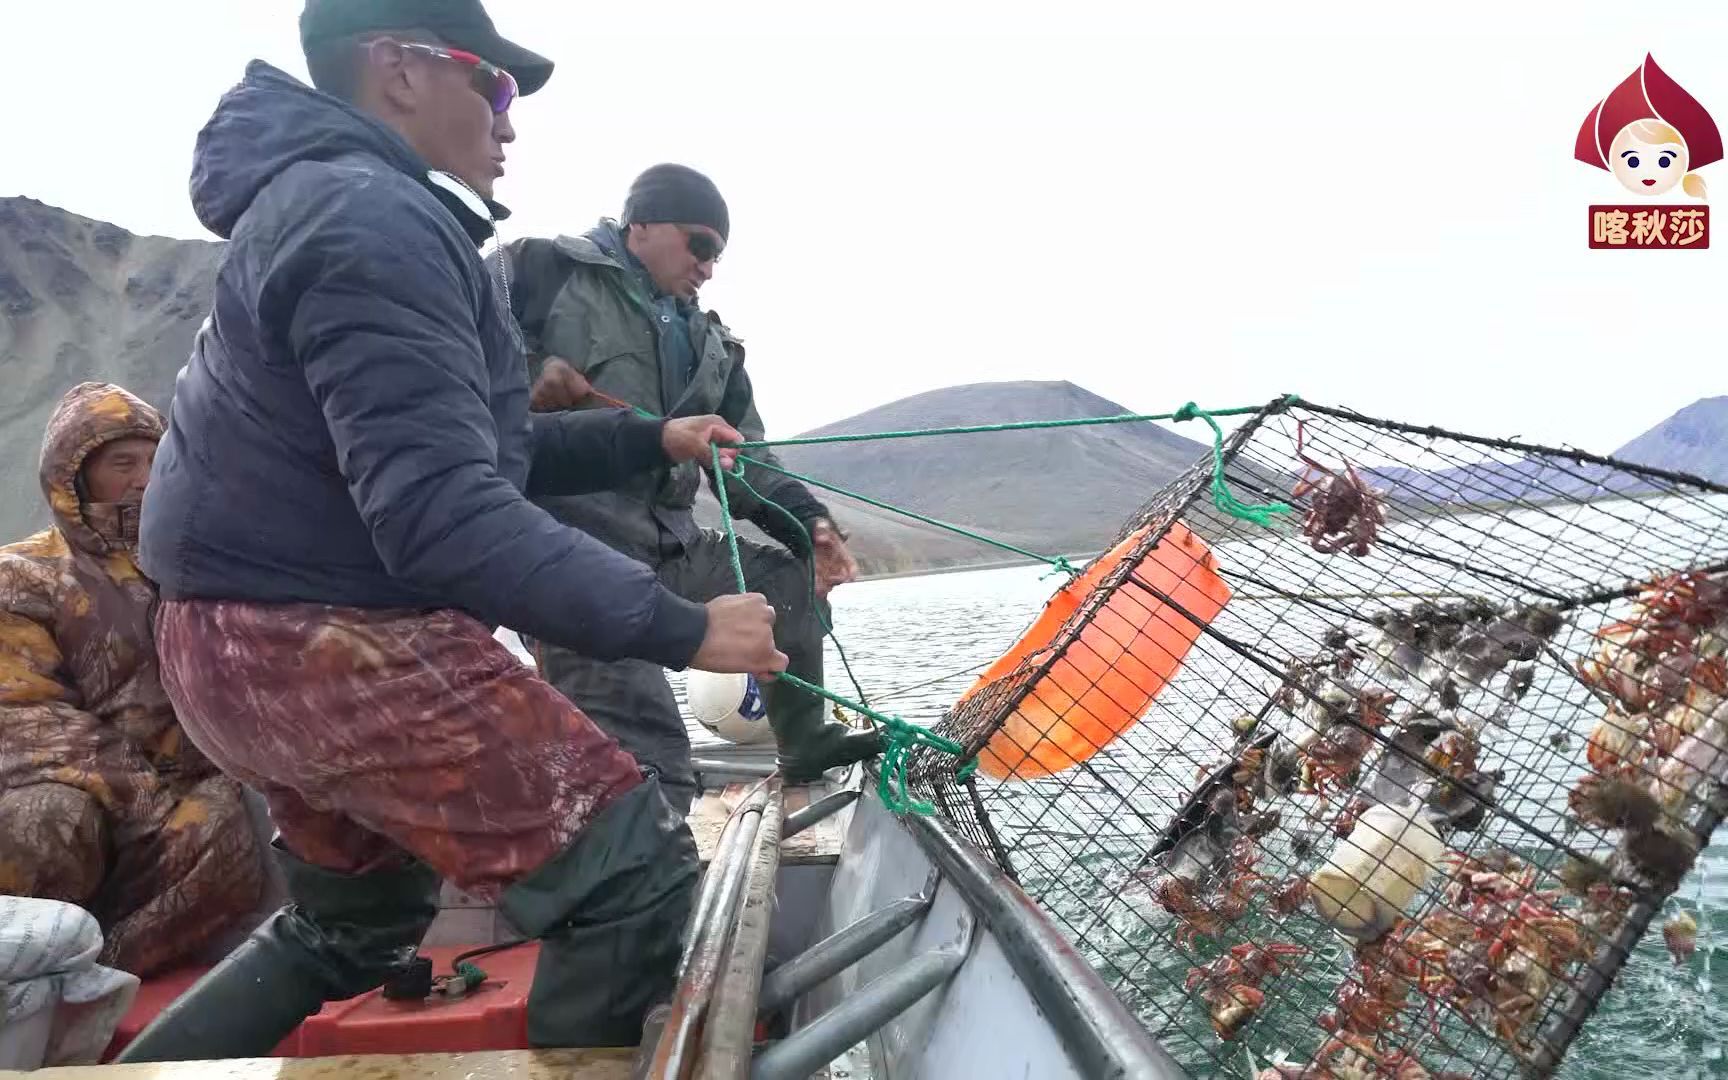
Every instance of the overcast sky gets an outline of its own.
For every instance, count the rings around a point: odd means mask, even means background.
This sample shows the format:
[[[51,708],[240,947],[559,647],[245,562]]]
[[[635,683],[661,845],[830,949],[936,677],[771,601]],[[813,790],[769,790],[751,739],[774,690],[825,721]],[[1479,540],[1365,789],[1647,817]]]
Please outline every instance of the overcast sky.
[[[713,175],[731,204],[733,242],[703,298],[744,336],[769,431],[787,435],[911,393],[958,382],[1067,378],[1139,412],[1258,402],[1285,391],[1413,421],[1608,451],[1700,396],[1728,393],[1723,361],[1728,217],[1707,253],[1587,251],[1587,204],[1629,200],[1608,174],[1572,160],[1573,138],[1587,111],[1650,53],[1728,127],[1728,4],[1712,3],[1520,5],[1508,2],[1413,6],[1297,4],[1139,5],[1115,15],[1082,3],[624,4],[491,0],[501,31],[560,62],[550,85],[512,112],[518,134],[498,196],[515,210],[506,236],[580,231],[619,208],[630,177],[653,161],[681,160]],[[24,194],[143,233],[204,237],[185,196],[193,136],[252,56],[302,75],[294,0],[64,0],[6,6],[8,112],[15,118],[0,169],[0,194]],[[1728,199],[1728,162],[1702,169],[1715,203]]]

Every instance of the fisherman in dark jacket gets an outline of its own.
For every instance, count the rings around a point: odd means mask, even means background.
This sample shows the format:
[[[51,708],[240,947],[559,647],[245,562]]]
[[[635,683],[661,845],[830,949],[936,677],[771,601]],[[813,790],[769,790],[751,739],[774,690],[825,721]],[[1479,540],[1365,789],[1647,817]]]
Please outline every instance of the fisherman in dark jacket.
[[[528,340],[537,409],[606,409],[622,402],[662,416],[718,414],[752,441],[764,437],[741,342],[714,313],[699,308],[696,293],[711,275],[729,236],[729,209],[711,179],[685,166],[661,163],[643,172],[631,186],[621,222],[605,219],[581,236],[521,240],[508,247],[513,270],[512,304]],[[739,541],[746,583],[764,593],[777,611],[775,633],[790,673],[818,686],[823,680],[823,626],[830,589],[855,577],[856,566],[827,508],[801,483],[762,466],[747,465],[749,486],[708,472],[709,485],[725,482],[732,515],[760,526],[779,546]],[[704,471],[700,463],[663,466],[604,493],[537,498],[557,518],[656,568],[661,580],[685,599],[704,600],[736,589],[725,537],[697,526],[691,508]],[[656,765],[673,804],[688,806],[696,791],[688,737],[668,682],[653,662],[600,657],[547,640],[534,648],[543,675],[640,759]],[[881,752],[880,736],[827,720],[823,700],[797,687],[769,682],[762,688],[784,778],[795,783]],[[775,465],[773,452],[759,448],[750,456]]]
[[[228,240],[210,313],[182,373],[142,518],[142,565],[162,588],[156,632],[165,686],[189,735],[225,771],[268,799],[293,900],[164,1014],[122,1056],[128,1061],[261,1056],[324,1002],[369,991],[403,968],[433,917],[439,877],[498,901],[507,918],[542,943],[527,1029],[535,1045],[635,1045],[646,1008],[670,990],[698,867],[691,835],[652,775],[492,636],[499,623],[592,655],[732,672],[781,670],[769,607],[760,595],[695,604],[671,594],[647,567],[552,519],[524,493],[577,493],[706,454],[739,433],[711,415],[656,423],[616,411],[529,417],[529,386],[505,291],[476,248],[491,237],[512,99],[545,83],[552,64],[498,35],[477,0],[309,0],[300,27],[317,92],[256,61],[199,135],[190,190],[201,221]]]

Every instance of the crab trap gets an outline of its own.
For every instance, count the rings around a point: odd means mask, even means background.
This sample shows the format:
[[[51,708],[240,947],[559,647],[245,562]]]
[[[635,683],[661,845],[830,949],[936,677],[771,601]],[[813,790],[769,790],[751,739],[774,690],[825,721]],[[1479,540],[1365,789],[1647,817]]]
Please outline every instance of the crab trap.
[[[936,728],[979,762],[959,781],[952,756],[920,752],[909,767],[918,790],[1051,914],[1176,1057],[1197,1074],[1273,1077],[1514,1077],[1551,1075],[1638,942],[1656,921],[1728,806],[1728,487],[1583,453],[1483,439],[1285,399],[1269,404],[1132,518],[1113,546],[1053,597],[1038,624],[961,698]],[[1696,926],[1677,912],[1661,928],[1677,963],[1689,956]],[[1237,500],[1284,504],[1285,511],[1251,522]]]

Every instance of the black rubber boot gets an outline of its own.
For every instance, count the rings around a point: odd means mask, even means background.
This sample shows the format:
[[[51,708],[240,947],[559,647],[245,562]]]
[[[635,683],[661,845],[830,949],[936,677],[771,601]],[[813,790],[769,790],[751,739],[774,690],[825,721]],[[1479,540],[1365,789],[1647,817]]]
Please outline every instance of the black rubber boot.
[[[283,1039],[328,1001],[349,999],[383,984],[407,965],[437,912],[438,875],[421,863],[355,875],[341,874],[306,864],[276,845],[274,853],[283,866],[292,902],[265,921],[251,936],[169,1006],[115,1059],[116,1063],[204,1060],[269,1056]]]
[[[881,733],[856,729],[848,725],[825,719],[820,710],[801,709],[777,712],[771,709],[768,717],[778,745],[778,764],[784,781],[788,783],[808,783],[821,779],[824,771],[879,756],[884,748]]]
[[[696,846],[687,825],[668,803],[652,775],[600,813],[563,852],[503,892],[500,909],[520,931],[543,942],[526,1011],[529,1043],[536,1047],[635,1047],[641,1042],[644,1017],[652,1006],[670,999],[700,869]]]

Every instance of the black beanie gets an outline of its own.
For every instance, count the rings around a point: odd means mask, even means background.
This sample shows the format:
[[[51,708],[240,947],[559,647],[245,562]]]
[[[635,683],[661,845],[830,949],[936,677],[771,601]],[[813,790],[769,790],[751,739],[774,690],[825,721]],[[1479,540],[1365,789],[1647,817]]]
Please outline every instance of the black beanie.
[[[708,226],[716,231],[724,241],[729,231],[728,209],[716,186],[708,177],[686,166],[666,163],[652,166],[637,177],[632,184],[625,203],[622,224],[667,223]]]

